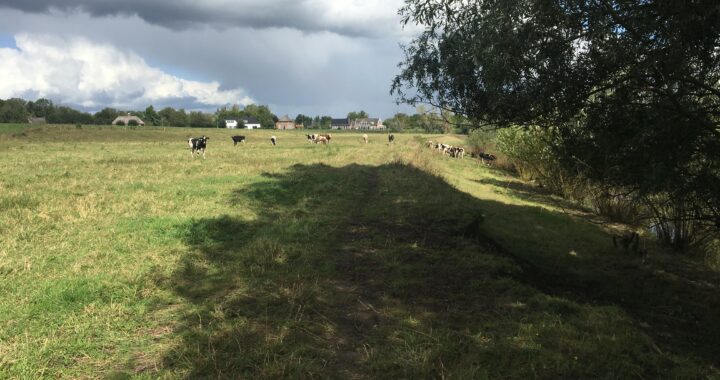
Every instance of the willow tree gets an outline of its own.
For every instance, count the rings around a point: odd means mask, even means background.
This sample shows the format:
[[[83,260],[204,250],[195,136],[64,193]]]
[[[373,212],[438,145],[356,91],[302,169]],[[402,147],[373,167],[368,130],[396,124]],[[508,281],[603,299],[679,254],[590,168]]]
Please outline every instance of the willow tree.
[[[532,125],[550,128],[558,135],[557,153],[568,168],[598,182],[626,190],[646,199],[668,199],[672,205],[689,210],[680,217],[699,221],[712,228],[720,228],[720,32],[720,3],[716,0],[663,1],[659,0],[488,0],[407,0],[401,11],[404,23],[422,25],[422,31],[405,49],[405,58],[391,89],[400,101],[412,104],[428,103],[468,117],[478,125]]]

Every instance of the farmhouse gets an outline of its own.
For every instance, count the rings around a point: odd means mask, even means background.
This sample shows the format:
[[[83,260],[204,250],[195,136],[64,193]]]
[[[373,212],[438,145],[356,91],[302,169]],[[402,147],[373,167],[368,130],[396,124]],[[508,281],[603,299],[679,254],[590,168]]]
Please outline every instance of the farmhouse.
[[[46,124],[47,122],[45,118],[43,117],[29,117],[28,119],[28,123],[31,124]]]
[[[386,128],[382,124],[382,120],[378,118],[362,118],[360,119],[356,119],[351,122],[350,129],[365,130],[378,130]]]
[[[261,125],[258,119],[254,117],[250,116],[248,117],[242,118],[242,122],[244,126],[244,128],[251,129],[260,129]]]
[[[285,115],[276,122],[275,127],[276,129],[283,130],[298,129],[302,129],[305,127],[301,124],[296,124],[294,120],[290,119],[287,115]]]
[[[144,126],[145,124],[139,117],[135,116],[128,115],[126,116],[119,116],[111,123],[114,125],[128,125],[129,122],[134,121],[140,126]]]
[[[243,128],[250,129],[260,129],[261,125],[257,118],[251,116],[249,117],[244,117],[240,119],[236,120],[237,119],[232,119],[224,120],[226,128],[231,129]]]
[[[331,129],[338,130],[345,130],[350,128],[350,121],[347,117],[343,119],[332,119],[331,124]]]

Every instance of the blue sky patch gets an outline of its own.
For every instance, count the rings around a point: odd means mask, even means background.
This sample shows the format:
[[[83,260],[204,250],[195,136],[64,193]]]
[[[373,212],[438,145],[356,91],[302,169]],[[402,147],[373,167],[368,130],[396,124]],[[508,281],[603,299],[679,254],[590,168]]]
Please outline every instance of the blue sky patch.
[[[0,34],[0,48],[8,48],[17,49],[17,47],[14,36],[12,35]]]

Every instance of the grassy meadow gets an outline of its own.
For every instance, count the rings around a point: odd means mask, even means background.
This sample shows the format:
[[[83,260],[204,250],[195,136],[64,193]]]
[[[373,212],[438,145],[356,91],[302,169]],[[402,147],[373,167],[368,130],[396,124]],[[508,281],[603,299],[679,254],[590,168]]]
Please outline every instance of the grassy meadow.
[[[462,136],[396,135],[396,143],[389,147],[385,134],[371,134],[367,146],[356,133],[335,133],[329,146],[308,144],[302,132],[206,130],[147,128],[0,125],[0,378],[109,378],[113,379],[238,378],[454,378],[458,379],[529,378],[720,378],[720,277],[697,263],[681,260],[652,247],[647,263],[614,248],[609,235],[619,229],[500,170],[484,167],[472,159],[458,160],[440,156],[421,145],[427,138],[462,145]],[[186,138],[203,134],[210,137],[206,159],[191,159]],[[249,141],[234,147],[229,136],[243,133]],[[278,136],[278,147],[269,143],[271,134]]]

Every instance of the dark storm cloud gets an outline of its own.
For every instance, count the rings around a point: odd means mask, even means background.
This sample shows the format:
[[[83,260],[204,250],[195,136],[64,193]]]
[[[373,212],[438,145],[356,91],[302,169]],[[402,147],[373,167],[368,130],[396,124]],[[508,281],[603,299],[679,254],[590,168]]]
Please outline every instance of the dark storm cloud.
[[[84,12],[96,17],[119,16],[137,16],[149,23],[177,30],[206,26],[219,27],[242,27],[259,29],[274,28],[289,28],[307,32],[320,32],[325,31],[353,37],[380,37],[389,33],[394,34],[399,31],[396,11],[402,1],[396,0],[366,0],[362,2],[355,0],[278,0],[271,1],[255,0],[212,0],[208,1],[166,0],[159,1],[131,0],[118,1],[114,0],[0,0],[0,6],[32,13],[47,13],[58,11],[67,13],[76,12]],[[341,7],[348,7],[346,11]]]
[[[221,86],[218,91],[239,89],[257,103],[270,105],[275,114],[305,114],[341,117],[352,111],[364,110],[375,116],[386,118],[397,112],[412,112],[412,108],[396,105],[389,93],[390,83],[397,70],[396,65],[403,56],[398,46],[402,39],[394,35],[377,38],[360,38],[328,32],[309,33],[289,28],[194,28],[175,30],[148,22],[135,15],[106,17],[91,16],[87,11],[69,12],[47,11],[43,8],[36,12],[0,8],[0,35],[16,36],[20,33],[32,36],[34,40],[43,40],[45,36],[62,36],[65,40],[53,44],[61,52],[67,49],[67,38],[82,37],[94,48],[104,47],[119,52],[132,52],[145,59],[148,65],[180,78],[204,82],[217,81]],[[154,101],[128,99],[124,90],[113,87],[104,96],[101,87],[85,97],[77,97],[78,90],[61,91],[52,99],[74,104],[91,103],[84,109],[97,110],[108,105],[122,108],[120,104],[135,104],[142,108],[152,103],[157,108],[167,105],[189,109],[214,109],[208,104],[179,99],[171,92],[168,97],[154,97]],[[69,70],[56,71],[52,78],[68,76]],[[29,81],[39,75],[32,69],[25,75]],[[114,58],[101,64],[105,68],[122,59]],[[39,67],[51,67],[52,63],[45,64],[42,60]],[[66,87],[74,85],[70,79],[65,79]],[[41,83],[27,88],[43,88]],[[9,87],[6,83],[0,89]]]

